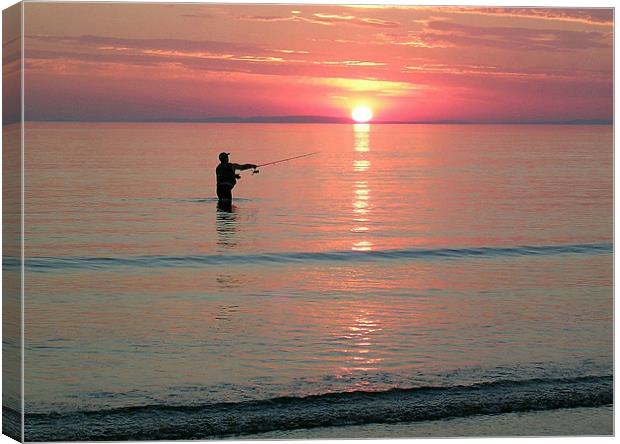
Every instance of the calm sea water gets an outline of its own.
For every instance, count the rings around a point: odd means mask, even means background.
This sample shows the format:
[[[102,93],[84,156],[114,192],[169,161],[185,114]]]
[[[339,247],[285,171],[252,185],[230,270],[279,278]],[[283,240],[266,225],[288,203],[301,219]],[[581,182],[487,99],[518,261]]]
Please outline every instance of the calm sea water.
[[[200,438],[307,427],[433,419],[479,413],[611,404],[612,362],[612,128],[608,126],[155,124],[29,123],[26,132],[26,183],[25,374],[26,434],[27,440]],[[234,191],[235,201],[231,212],[216,209],[214,168],[220,151],[230,151],[232,162],[261,164],[318,150],[318,155],[262,168],[259,175],[245,172]],[[16,264],[5,258],[5,270]]]

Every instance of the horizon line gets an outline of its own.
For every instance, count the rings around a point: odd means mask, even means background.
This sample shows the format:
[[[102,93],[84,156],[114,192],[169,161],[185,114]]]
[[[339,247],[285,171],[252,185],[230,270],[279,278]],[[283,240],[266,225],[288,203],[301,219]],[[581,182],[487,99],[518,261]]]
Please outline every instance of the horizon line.
[[[56,119],[24,119],[23,123],[37,122],[92,123],[256,123],[279,124],[365,124],[369,125],[400,124],[469,124],[500,125],[505,124],[538,125],[542,124],[553,125],[613,125],[613,119],[573,119],[551,120],[468,120],[453,119],[437,120],[380,120],[365,122],[357,122],[350,118],[305,115],[284,115],[282,116],[255,116],[249,117],[229,116],[202,118],[165,118],[121,119],[66,119],[62,118]],[[21,120],[3,122],[3,126],[23,122]]]

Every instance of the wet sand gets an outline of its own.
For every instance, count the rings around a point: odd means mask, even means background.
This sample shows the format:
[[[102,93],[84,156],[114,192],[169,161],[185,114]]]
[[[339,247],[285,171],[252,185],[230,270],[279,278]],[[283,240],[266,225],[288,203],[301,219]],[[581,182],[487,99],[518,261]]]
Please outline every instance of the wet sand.
[[[334,427],[273,432],[234,438],[239,439],[327,439],[366,438],[471,437],[546,436],[612,436],[614,431],[613,406],[603,407],[562,409],[532,412],[526,412],[492,415],[485,415],[412,423],[388,424],[374,424],[359,426]]]

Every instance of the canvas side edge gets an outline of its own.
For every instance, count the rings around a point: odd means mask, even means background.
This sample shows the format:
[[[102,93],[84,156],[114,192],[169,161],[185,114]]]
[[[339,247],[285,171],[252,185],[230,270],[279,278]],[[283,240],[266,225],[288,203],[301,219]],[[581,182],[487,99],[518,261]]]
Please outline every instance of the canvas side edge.
[[[2,433],[20,442],[24,441],[23,406],[23,229],[23,3],[20,2],[4,10],[2,15],[3,27],[3,75],[2,100],[3,112],[2,189],[2,237],[3,241],[2,294],[3,331],[2,354],[2,383],[3,387],[2,400]]]

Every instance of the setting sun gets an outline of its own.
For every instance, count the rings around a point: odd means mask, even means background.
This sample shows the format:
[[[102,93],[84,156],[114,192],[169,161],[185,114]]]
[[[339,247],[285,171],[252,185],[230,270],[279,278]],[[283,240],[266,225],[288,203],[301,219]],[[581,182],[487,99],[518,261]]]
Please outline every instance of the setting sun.
[[[359,106],[354,108],[351,114],[352,117],[356,122],[363,123],[367,122],[371,120],[373,116],[372,110],[366,106]]]

